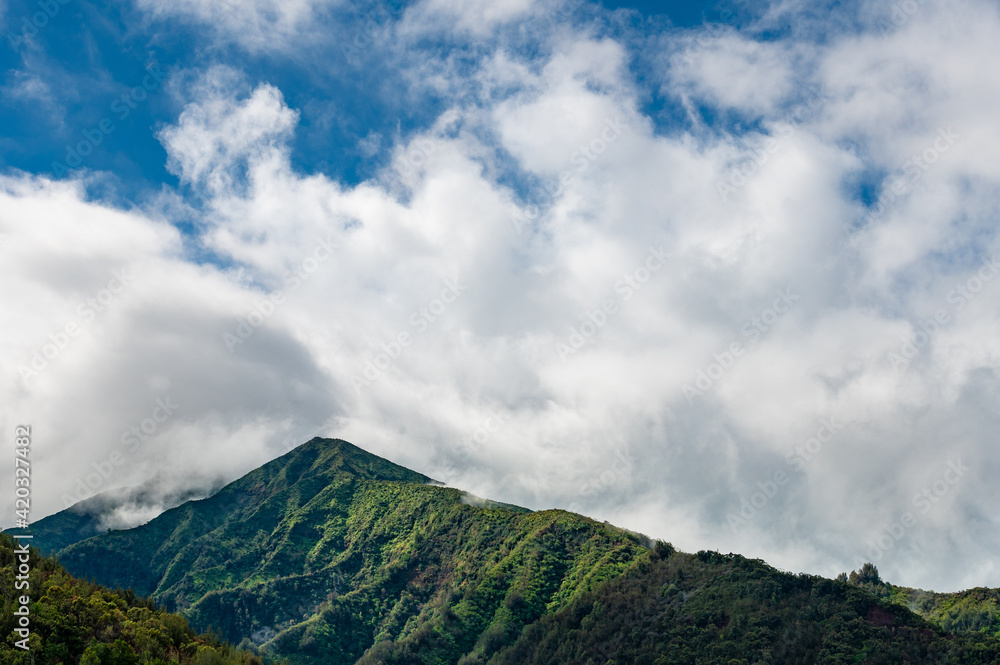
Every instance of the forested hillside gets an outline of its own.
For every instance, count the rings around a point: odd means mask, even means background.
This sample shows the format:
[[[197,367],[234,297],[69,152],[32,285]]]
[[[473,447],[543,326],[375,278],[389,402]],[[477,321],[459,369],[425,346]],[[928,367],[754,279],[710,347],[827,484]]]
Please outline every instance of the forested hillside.
[[[842,574],[838,579],[849,582],[862,588],[876,596],[904,606],[917,613],[949,632],[974,632],[987,634],[1000,639],[1000,589],[976,588],[954,593],[940,593],[898,586],[882,581],[874,564],[865,564],[861,569],[850,574]]]
[[[886,665],[900,663],[971,665],[1000,663],[1000,640],[977,633],[949,634],[913,613],[843,581],[783,573],[759,561],[707,551],[692,555],[677,553],[661,544],[650,557],[614,580],[527,628],[516,644],[488,662],[492,665],[533,665],[567,663],[586,665],[815,665]]]
[[[157,609],[150,600],[138,597],[129,590],[113,591],[72,577],[55,560],[40,556],[36,549],[31,548],[29,558],[28,589],[15,590],[15,540],[3,533],[0,537],[0,587],[4,590],[0,629],[4,639],[0,644],[0,665],[38,663],[80,663],[84,665],[131,665],[141,663],[175,663],[205,665],[262,665],[261,658],[249,652],[232,648],[210,635],[196,635],[184,617]],[[16,647],[18,621],[19,597],[25,594],[30,597],[28,651]]]

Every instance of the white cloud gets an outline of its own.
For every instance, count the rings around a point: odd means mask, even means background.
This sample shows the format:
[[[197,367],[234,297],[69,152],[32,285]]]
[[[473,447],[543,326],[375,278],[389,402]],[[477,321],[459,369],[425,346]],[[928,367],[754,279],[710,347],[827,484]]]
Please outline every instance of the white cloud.
[[[771,111],[793,91],[793,75],[797,55],[793,46],[783,41],[763,42],[749,40],[734,30],[716,28],[694,34],[680,43],[678,53],[673,56],[668,89],[674,94],[684,91],[723,108],[732,108],[755,114]]]
[[[339,5],[335,0],[136,0],[137,7],[146,12],[150,17],[165,21],[184,19],[209,27],[222,41],[235,42],[250,50],[259,51],[283,50],[289,43],[310,33],[310,23],[322,15],[325,9]]]
[[[220,476],[231,477],[280,453],[292,442],[309,438],[321,422],[337,411],[326,380],[312,368],[301,346],[276,332],[262,331],[257,352],[237,356],[218,353],[222,335],[239,313],[253,309],[253,298],[214,269],[191,264],[183,258],[176,229],[136,211],[123,211],[84,201],[82,188],[27,178],[4,178],[1,185],[4,265],[3,304],[19,324],[3,327],[5,394],[4,422],[34,425],[33,516],[37,517],[64,507],[64,497],[76,498],[81,493],[138,484],[160,469],[169,470],[175,482],[184,485],[212,484]],[[303,413],[295,423],[268,416],[290,407]]]
[[[414,3],[392,0],[354,7],[337,0],[136,0],[136,6],[151,19],[165,22],[181,19],[209,29],[215,38],[223,43],[235,43],[252,52],[295,52],[307,44],[317,44],[345,26],[354,28],[338,35],[342,48],[365,49],[375,33],[382,30],[386,22],[405,18],[402,33],[409,36],[446,33],[482,37],[519,19],[548,20],[553,21],[563,18],[562,12],[571,11],[578,3],[571,0],[556,7],[539,8],[533,0],[424,0]]]
[[[457,31],[480,35],[488,34],[496,27],[510,22],[516,19],[524,19],[531,15],[536,4],[533,0],[425,0],[416,4],[410,15],[407,30],[452,32]],[[441,29],[447,26],[446,30]]]
[[[224,193],[233,186],[232,174],[240,172],[248,163],[279,160],[299,115],[285,107],[280,91],[269,85],[259,86],[251,96],[235,108],[232,102],[235,86],[231,71],[215,69],[198,91],[203,98],[198,103],[187,106],[176,125],[162,130],[160,137],[170,156],[168,167],[186,183],[197,183],[216,195]]]

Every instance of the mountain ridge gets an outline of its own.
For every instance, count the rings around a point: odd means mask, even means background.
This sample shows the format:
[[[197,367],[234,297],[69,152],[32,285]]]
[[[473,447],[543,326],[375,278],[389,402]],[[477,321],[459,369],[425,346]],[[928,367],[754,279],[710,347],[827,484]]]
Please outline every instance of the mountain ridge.
[[[447,615],[449,593],[470,596],[464,608],[467,638],[437,647],[446,653],[475,651],[478,637],[498,619],[512,631],[542,615],[552,603],[564,604],[576,593],[612,576],[646,550],[642,537],[562,511],[531,512],[523,508],[486,501],[468,502],[463,491],[432,484],[430,478],[368,453],[348,442],[315,438],[228,485],[212,497],[183,504],[134,529],[98,535],[60,550],[59,559],[71,573],[90,576],[108,585],[130,587],[169,608],[184,612],[196,626],[215,629],[232,642],[248,640],[278,654],[302,652],[302,642],[326,644],[306,659],[320,662],[332,650],[351,663],[379,636],[407,639],[421,626],[431,625]],[[531,587],[532,603],[513,613],[502,604],[512,594],[522,598],[520,587]],[[357,635],[347,640],[328,627],[346,622]],[[389,588],[398,596],[391,603],[382,598]],[[440,609],[421,612],[426,605]]]
[[[13,535],[30,532],[36,547],[44,554],[53,554],[71,545],[106,531],[102,527],[106,518],[115,507],[132,502],[143,504],[142,497],[148,491],[145,485],[139,487],[109,490],[90,497],[33,523],[28,530],[11,528],[4,531]],[[228,488],[232,490],[241,487],[240,482],[261,482],[261,476],[275,471],[291,458],[304,453],[333,456],[340,454],[340,462],[354,462],[353,471],[358,475],[369,474],[378,463],[384,463],[383,472],[396,471],[393,475],[415,481],[436,482],[429,478],[364,450],[344,440],[315,437],[238,478],[209,492],[207,496],[198,496],[198,490],[176,493],[176,498],[168,495],[168,503],[174,503],[157,515],[153,519],[190,501],[212,498]]]
[[[197,629],[213,629],[230,642],[302,665],[323,663],[501,665],[520,663],[688,663],[701,648],[721,658],[700,663],[890,663],[875,655],[881,648],[915,663],[1000,663],[1000,645],[985,622],[970,623],[974,629],[948,632],[893,600],[894,589],[869,571],[853,582],[782,573],[758,560],[710,552],[679,554],[671,545],[561,510],[534,511],[489,501],[468,501],[467,495],[343,441],[316,437],[221,488],[215,495],[175,507],[140,527],[97,535],[60,549],[59,558],[69,571],[111,586],[131,587],[168,609],[180,611]],[[941,595],[925,603],[922,614],[931,616],[954,598]],[[962,606],[965,611],[986,611],[992,597]],[[797,647],[784,644],[790,634],[809,637]],[[633,624],[648,632],[644,639],[628,631]]]

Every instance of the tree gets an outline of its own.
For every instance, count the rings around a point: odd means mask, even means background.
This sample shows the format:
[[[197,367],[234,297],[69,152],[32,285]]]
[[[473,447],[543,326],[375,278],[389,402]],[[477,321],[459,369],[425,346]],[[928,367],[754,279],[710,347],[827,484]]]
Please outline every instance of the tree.
[[[883,584],[879,574],[877,568],[874,564],[867,562],[857,571],[851,572],[848,580],[851,584],[858,585],[872,585],[877,586]]]
[[[653,557],[656,559],[668,559],[676,550],[672,544],[661,540],[657,540],[653,549]]]

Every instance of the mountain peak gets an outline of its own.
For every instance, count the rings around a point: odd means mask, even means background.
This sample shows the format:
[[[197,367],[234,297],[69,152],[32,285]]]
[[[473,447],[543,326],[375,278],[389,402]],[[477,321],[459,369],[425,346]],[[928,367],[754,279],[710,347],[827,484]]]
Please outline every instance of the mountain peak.
[[[373,480],[396,481],[418,483],[431,482],[431,478],[385,459],[342,439],[332,439],[318,436],[294,448],[287,453],[261,468],[265,469],[272,465],[279,467],[309,463],[311,471],[320,472],[336,470],[362,478]]]
[[[431,478],[371,453],[345,440],[317,436],[258,468],[227,484],[204,500],[209,504],[216,504],[221,512],[251,509],[262,502],[279,500],[295,487],[296,501],[302,501],[305,495],[331,484],[354,480],[398,482],[425,484],[433,482]],[[118,526],[118,516],[123,510],[133,516],[144,511],[149,515],[144,522],[162,514],[183,512],[182,504],[191,499],[200,499],[206,495],[200,490],[170,493],[154,478],[138,487],[110,490],[79,502],[32,525],[35,545],[44,553],[53,554],[75,543],[106,531],[136,524]]]

